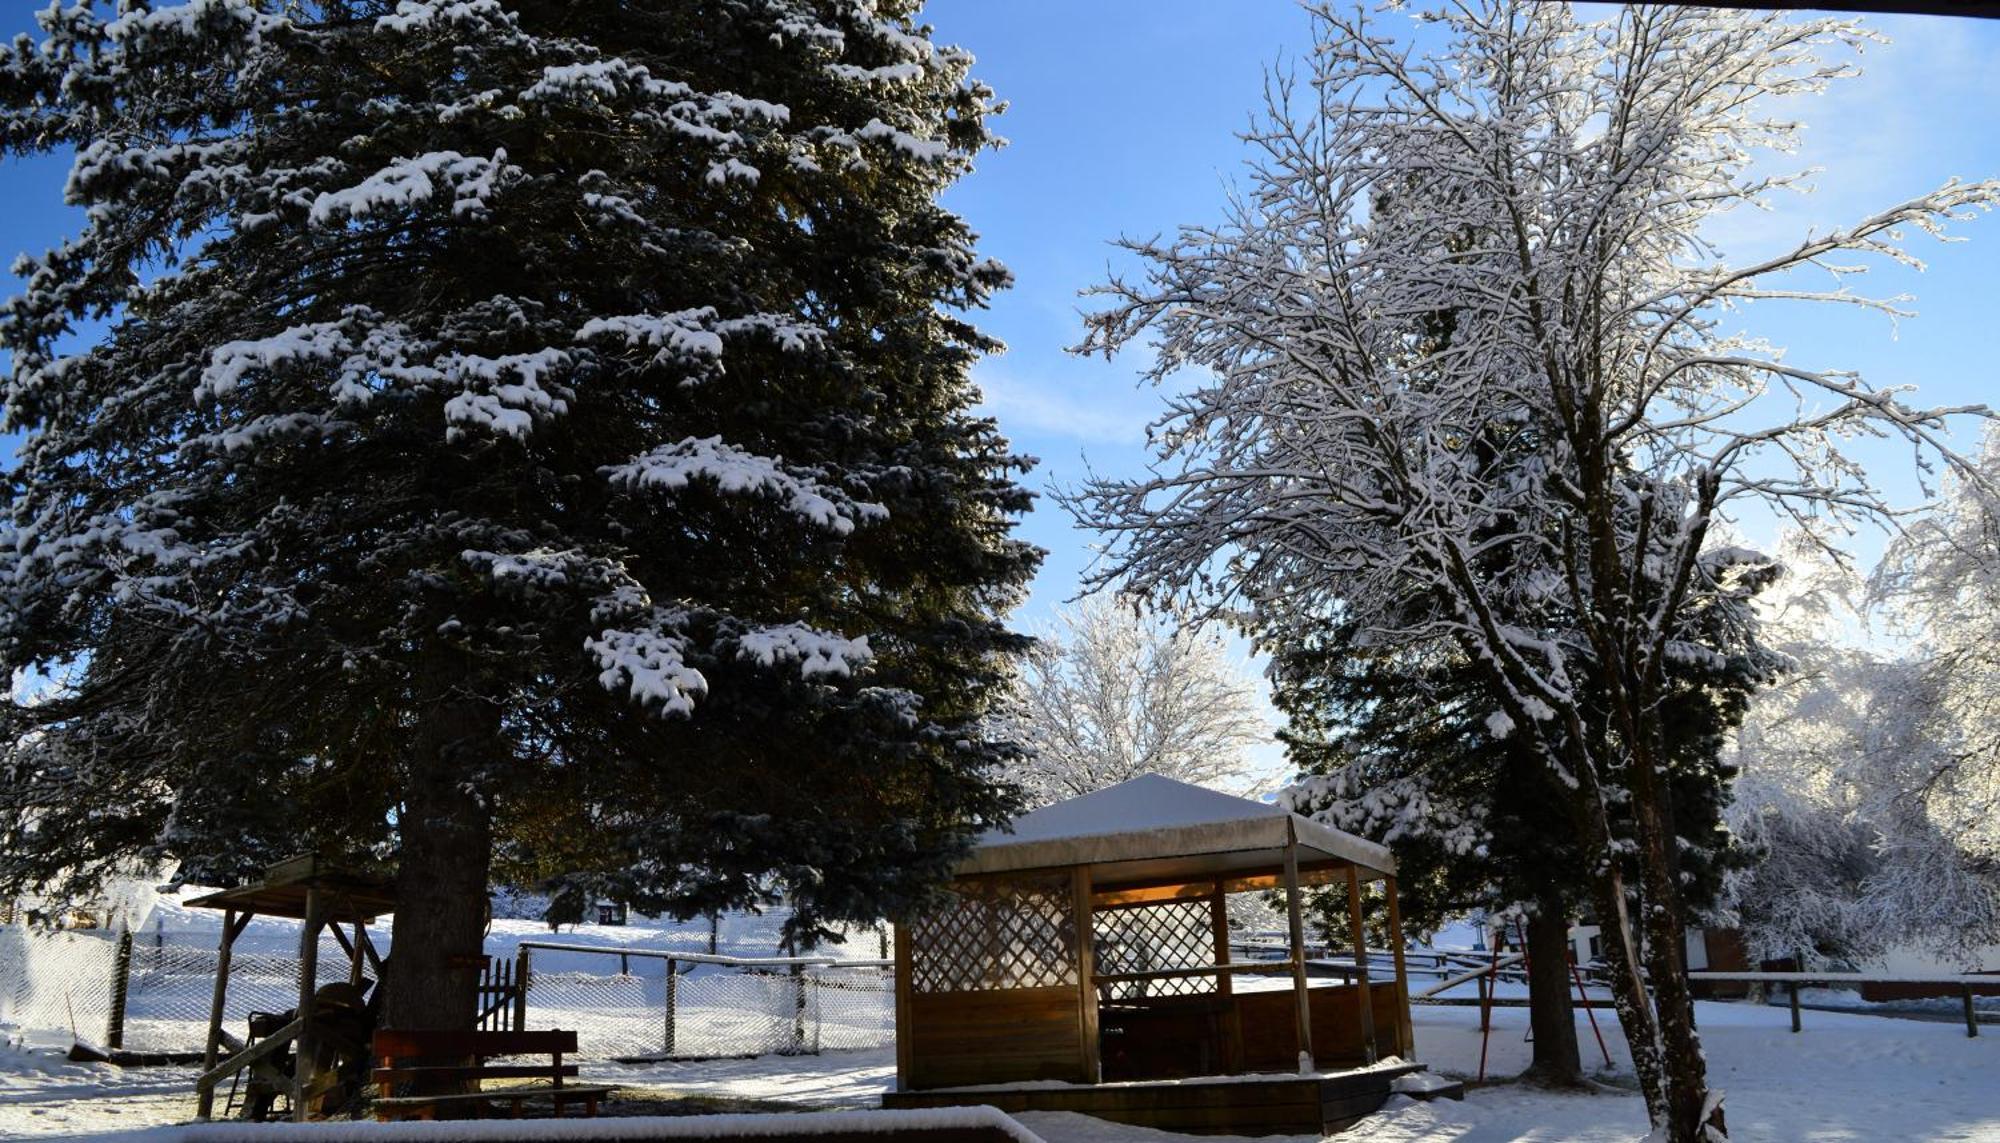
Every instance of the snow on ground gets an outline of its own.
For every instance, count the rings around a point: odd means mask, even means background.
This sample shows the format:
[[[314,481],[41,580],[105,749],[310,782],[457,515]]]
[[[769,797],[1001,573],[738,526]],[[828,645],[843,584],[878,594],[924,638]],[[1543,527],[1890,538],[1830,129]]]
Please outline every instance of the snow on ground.
[[[193,1116],[196,1068],[176,1067],[122,1068],[106,1064],[73,1064],[64,1059],[62,1047],[27,1045],[12,1037],[0,1038],[0,1139],[82,1135],[185,1120]]]
[[[819,1056],[760,1056],[752,1059],[631,1064],[593,1064],[588,1067],[589,1082],[611,1083],[691,1095],[786,1103],[817,1107],[876,1107],[883,1092],[893,1087],[895,1076],[894,1048],[884,1048],[824,1053]]]
[[[1967,1037],[1953,1025],[1830,1012],[1809,1015],[1803,1034],[1792,1035],[1784,1008],[1703,1002],[1698,1013],[1714,1080],[1726,1092],[1733,1137],[1741,1143],[1847,1143],[1862,1140],[2000,1143],[2000,1096],[1992,1082],[2000,1072],[2000,1036]],[[1636,1095],[1610,1086],[1602,1094],[1559,1094],[1502,1083],[1473,1089],[1464,1102],[1420,1103],[1398,1096],[1383,1111],[1339,1138],[1340,1143],[1501,1143],[1508,1140],[1626,1143],[1645,1133],[1644,1110]],[[184,1120],[192,1112],[192,1069],[133,1069],[68,1064],[46,1054],[0,1047],[0,1138],[70,1136]],[[893,1052],[881,1049],[810,1056],[637,1065],[586,1064],[587,1078],[672,1093],[785,1103],[805,1107],[870,1107],[894,1081]],[[1478,1070],[1480,1043],[1477,1008],[1420,1006],[1414,1014],[1418,1056],[1440,1072],[1470,1077]],[[1029,1114],[1022,1121],[1050,1143],[1151,1143],[1179,1138],[1070,1115]],[[1530,1059],[1526,1009],[1497,1009],[1488,1048],[1488,1076],[1512,1075]],[[1608,1077],[1614,1085],[1630,1072],[1614,1019],[1598,1013],[1616,1065]],[[1602,1065],[1588,1025],[1579,1013],[1579,1036],[1587,1061]]]

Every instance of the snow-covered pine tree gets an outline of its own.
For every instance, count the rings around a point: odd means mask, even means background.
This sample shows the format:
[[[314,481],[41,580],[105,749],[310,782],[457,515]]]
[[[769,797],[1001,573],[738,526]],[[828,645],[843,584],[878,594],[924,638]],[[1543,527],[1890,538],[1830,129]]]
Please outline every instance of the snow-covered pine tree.
[[[77,889],[132,854],[177,858],[186,879],[232,880],[297,849],[378,855],[401,865],[388,1019],[405,1027],[468,1023],[492,855],[553,880],[559,917],[606,893],[649,912],[691,913],[795,893],[798,931],[901,909],[927,892],[969,833],[1009,807],[990,777],[1013,751],[979,731],[1021,640],[998,623],[1039,557],[1009,536],[1025,464],[971,407],[968,363],[992,345],[960,316],[1008,279],[935,198],[989,144],[994,101],[962,51],[933,45],[906,3],[195,0],[54,7],[0,55],[0,141],[11,152],[75,148],[67,198],[87,211],[81,234],[18,267],[27,284],[2,317],[9,428],[26,434],[11,472],[0,655],[18,678],[0,761],[0,885]]]
[[[1266,113],[1249,135],[1252,169],[1225,222],[1130,246],[1145,277],[1111,283],[1082,350],[1148,346],[1150,379],[1187,379],[1155,435],[1155,473],[1144,480],[1095,480],[1069,499],[1082,519],[1114,536],[1094,585],[1247,613],[1265,647],[1293,636],[1257,609],[1299,597],[1346,611],[1386,645],[1454,647],[1486,674],[1495,733],[1520,734],[1591,812],[1592,901],[1628,972],[1614,970],[1618,1011],[1656,1136],[1677,1143],[1727,1136],[1721,1094],[1710,1090],[1687,984],[1664,698],[1677,660],[1705,655],[1689,624],[1709,592],[1764,562],[1711,532],[1745,501],[1798,519],[1851,521],[1893,509],[1844,442],[1879,433],[1961,465],[1943,429],[1956,409],[1919,408],[1846,372],[1801,366],[1735,330],[1730,308],[1761,296],[1894,310],[1895,303],[1786,275],[1880,258],[1912,262],[1903,235],[1936,232],[2000,199],[2000,182],[1950,183],[1764,257],[1724,263],[1705,232],[1718,212],[1754,207],[1791,181],[1750,166],[1757,150],[1789,148],[1798,125],[1770,113],[1773,100],[1815,92],[1849,71],[1821,54],[1866,39],[1850,22],[1639,4],[1586,20],[1566,5],[1490,0],[1435,6],[1433,51],[1398,42],[1368,13],[1310,2],[1318,30],[1305,81],[1273,80]],[[1628,807],[1640,884],[1628,887],[1613,851],[1612,805]],[[1421,324],[1443,311],[1456,323],[1442,352],[1424,355]],[[1538,626],[1549,601],[1561,599],[1575,626],[1555,633]],[[1518,450],[1519,462],[1496,467],[1474,461],[1492,440]],[[1509,515],[1515,525],[1486,540],[1480,532]]]

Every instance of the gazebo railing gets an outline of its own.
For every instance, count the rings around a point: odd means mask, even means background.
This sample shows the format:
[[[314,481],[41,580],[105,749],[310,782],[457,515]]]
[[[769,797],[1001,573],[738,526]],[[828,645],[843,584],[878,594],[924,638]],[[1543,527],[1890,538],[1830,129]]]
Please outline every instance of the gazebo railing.
[[[1281,967],[1288,965],[1290,961],[1263,961],[1174,967],[1147,971],[1092,974],[1093,984],[1101,985],[1158,980],[1175,980],[1193,977],[1233,974],[1248,974],[1269,973],[1274,966]]]

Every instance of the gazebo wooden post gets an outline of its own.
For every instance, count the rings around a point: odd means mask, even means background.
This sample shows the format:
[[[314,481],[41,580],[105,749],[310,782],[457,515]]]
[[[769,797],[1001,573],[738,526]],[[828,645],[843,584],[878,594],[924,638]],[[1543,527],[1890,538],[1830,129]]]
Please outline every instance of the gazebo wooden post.
[[[1350,861],[1346,868],[1353,952],[1356,971],[1355,981],[1358,988],[1358,1015],[1363,1044],[1364,1063],[1370,1065],[1377,1061],[1378,1055],[1371,986],[1369,975],[1359,871],[1358,867]]]
[[[1405,940],[1400,912],[1396,879],[1392,874],[1384,877],[1387,902],[1388,923],[1390,930],[1392,954],[1398,998],[1398,1053],[1407,1056],[1413,1048],[1412,1037],[1408,1019],[1409,993],[1405,960]]]
[[[1098,1000],[1095,982],[1094,946],[1093,891],[1089,866],[1079,865],[1072,868],[1072,892],[1076,941],[1076,964],[1078,983],[1079,1031],[1085,1083],[1100,1083],[1102,1072]]]
[[[895,1040],[898,1090],[902,1090],[912,1068],[913,1018],[913,960],[910,918],[906,917],[894,925]]]
[[[1226,967],[1231,963],[1225,881],[1218,879],[1210,898],[1210,918],[1214,943],[1213,964]],[[1223,1008],[1223,1070],[1225,1074],[1238,1074],[1242,1069],[1243,1049],[1240,1010],[1232,1003]],[[1217,974],[1217,991],[1221,997],[1233,996],[1233,975],[1225,971]]]
[[[1286,894],[1291,959],[1296,1007],[1296,1025],[1299,1056],[1298,1065],[1301,1075],[1318,1071],[1311,1038],[1311,1009],[1307,983],[1301,891],[1299,877],[1296,835],[1287,821],[1287,839],[1283,853],[1283,877]]]
[[[1213,963],[1219,966],[1227,966],[1230,962],[1229,931],[1225,890],[1223,884],[1219,879],[1209,897],[1211,926],[1213,941]],[[1229,972],[1218,973],[1217,990],[1220,995],[1227,996],[1233,994],[1233,978]]]
[[[295,1058],[293,1085],[293,1121],[304,1122],[308,1119],[308,1094],[313,1086],[316,1048],[314,998],[316,987],[318,942],[319,930],[322,926],[322,898],[318,887],[308,884],[305,893],[305,907],[300,939],[299,962],[299,999],[297,1011],[299,1031],[294,1042]]]
[[[218,1063],[224,1011],[231,965],[233,944],[242,927],[236,910],[229,908],[226,912],[221,934],[203,1062],[203,1073],[211,1072]],[[212,1088],[202,1088],[198,1096],[197,1116],[203,1120],[211,1117],[214,1096]],[[247,923],[250,914],[244,913],[242,922]]]

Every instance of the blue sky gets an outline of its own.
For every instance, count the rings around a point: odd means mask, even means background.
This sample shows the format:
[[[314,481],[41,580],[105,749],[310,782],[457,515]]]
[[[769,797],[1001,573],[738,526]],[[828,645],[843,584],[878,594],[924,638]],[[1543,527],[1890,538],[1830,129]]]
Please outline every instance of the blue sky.
[[[1018,285],[998,298],[981,323],[1010,347],[975,370],[989,407],[1021,449],[1043,459],[1031,479],[1037,488],[1076,482],[1088,466],[1103,474],[1136,475],[1145,465],[1144,427],[1159,411],[1159,395],[1135,385],[1140,360],[1078,359],[1065,351],[1081,337],[1079,293],[1122,263],[1109,244],[1117,235],[1150,236],[1182,224],[1214,221],[1245,153],[1236,136],[1260,102],[1265,68],[1306,51],[1310,27],[1300,8],[1283,0],[1089,0],[935,0],[927,14],[940,40],[962,44],[979,58],[976,73],[1012,104],[997,126],[1011,141],[947,196],[983,236],[982,249],[1014,269]],[[1880,17],[1867,22],[1893,40],[1860,59],[1866,74],[1791,110],[1809,126],[1805,149],[1783,165],[1825,167],[1814,194],[1786,201],[1772,214],[1724,220],[1714,233],[1734,254],[1753,255],[1808,229],[1846,222],[1958,176],[2000,177],[2000,21]],[[1858,369],[1876,383],[1915,383],[1933,403],[1977,403],[2000,396],[1993,363],[2000,352],[2000,215],[1961,227],[1967,242],[1945,246],[1920,238],[1914,247],[1931,265],[1923,275],[1882,267],[1861,284],[1873,293],[1914,293],[1919,317],[1894,330],[1885,319],[1767,302],[1738,316],[1744,328],[1789,347],[1795,363]],[[66,163],[43,159],[0,163],[0,255],[47,247],[75,223],[58,199]],[[1033,625],[1076,591],[1093,543],[1046,497],[1021,530],[1051,553],[1021,619]],[[1906,455],[1884,448],[1865,453],[1885,484],[1908,501],[1919,498]],[[0,0],[0,33],[26,30],[36,3]],[[1746,520],[1752,540],[1769,540],[1768,522]],[[1856,540],[1864,559],[1880,548],[1879,537]]]
[[[1079,359],[1064,352],[1082,336],[1080,291],[1104,279],[1108,268],[1131,268],[1108,243],[1119,234],[1143,237],[1220,218],[1224,194],[1246,154],[1236,136],[1260,102],[1264,70],[1276,60],[1296,60],[1309,46],[1310,27],[1300,8],[1275,0],[1221,4],[1179,0],[1095,0],[1087,4],[1018,0],[934,0],[927,12],[938,39],[963,45],[979,58],[975,72],[1012,104],[997,127],[1011,142],[947,197],[983,236],[982,248],[1014,269],[1017,287],[997,299],[982,323],[1010,347],[975,370],[990,407],[1019,447],[1044,461],[1032,478],[1038,486],[1075,483],[1088,466],[1102,474],[1137,475],[1145,465],[1144,427],[1160,408],[1159,394],[1134,384],[1141,359]],[[2000,177],[2000,21],[1879,17],[1865,22],[1894,41],[1859,57],[1864,75],[1786,109],[1808,125],[1804,149],[1775,167],[1824,167],[1813,194],[1786,199],[1774,213],[1724,219],[1712,233],[1736,256],[1751,256],[1934,188],[1948,177]],[[1965,243],[1913,242],[1925,273],[1878,266],[1856,284],[1870,293],[1913,294],[1919,316],[1894,328],[1886,318],[1767,302],[1738,314],[1742,328],[1786,346],[1794,363],[1855,369],[1876,383],[1914,383],[1932,404],[1999,402],[2000,213],[1960,227]],[[1051,551],[1026,614],[1033,621],[1075,592],[1093,541],[1046,499],[1025,525],[1025,534]],[[1882,483],[1908,502],[1921,498],[1906,453],[1884,447],[1862,451]],[[1753,540],[1771,539],[1771,523],[1749,518],[1742,524]],[[1865,561],[1880,550],[1880,536],[1861,535],[1854,544]]]

